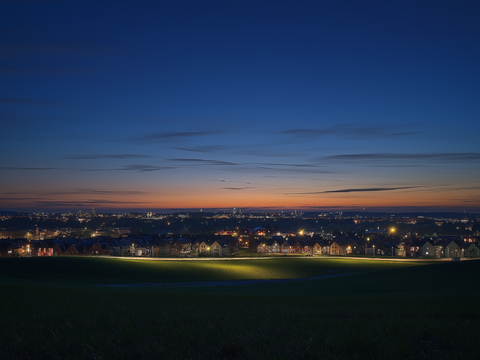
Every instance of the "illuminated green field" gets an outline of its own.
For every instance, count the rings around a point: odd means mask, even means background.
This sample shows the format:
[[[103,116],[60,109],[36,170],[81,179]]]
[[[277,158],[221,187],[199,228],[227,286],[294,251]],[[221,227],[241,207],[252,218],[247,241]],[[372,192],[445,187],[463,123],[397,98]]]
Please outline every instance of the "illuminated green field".
[[[308,278],[342,272],[355,272],[360,273],[385,270],[415,267],[427,264],[419,262],[412,263],[320,258],[279,258],[260,260],[208,261],[154,261],[107,258],[77,257],[57,257],[55,258],[8,258],[0,260],[0,280],[6,283],[18,282],[37,283],[53,283],[69,285],[79,284],[160,283],[173,283],[236,280],[255,279],[275,279]]]

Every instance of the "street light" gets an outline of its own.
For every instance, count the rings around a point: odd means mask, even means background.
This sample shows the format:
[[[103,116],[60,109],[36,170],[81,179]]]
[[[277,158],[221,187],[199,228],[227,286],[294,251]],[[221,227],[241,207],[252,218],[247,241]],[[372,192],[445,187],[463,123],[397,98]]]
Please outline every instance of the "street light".
[[[373,258],[375,258],[375,245],[373,245]]]

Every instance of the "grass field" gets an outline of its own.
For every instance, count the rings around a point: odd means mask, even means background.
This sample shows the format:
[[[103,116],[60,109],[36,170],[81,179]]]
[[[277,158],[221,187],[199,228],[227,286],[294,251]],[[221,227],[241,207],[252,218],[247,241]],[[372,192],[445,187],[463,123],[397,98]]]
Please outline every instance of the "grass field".
[[[37,258],[6,258],[0,260],[0,281],[6,282],[37,283],[44,284],[48,282],[64,285],[96,284],[100,283],[111,284],[115,283],[162,282],[170,283],[227,280],[302,278],[324,275],[334,272],[350,271],[363,272],[418,266],[425,263],[411,263],[385,262],[381,264],[371,261],[318,258],[275,258],[264,260],[201,261],[148,261],[113,258],[69,257]]]
[[[82,358],[86,359],[157,358],[254,359],[258,358],[393,359],[472,359],[480,356],[480,319],[478,279],[480,261],[429,263],[407,263],[333,259],[279,259],[219,262],[155,262],[73,257],[44,259],[0,259],[0,335],[0,359]],[[352,275],[334,278],[261,285],[164,288],[110,288],[98,285],[149,282],[183,282],[295,277],[303,278],[341,272],[356,272]]]

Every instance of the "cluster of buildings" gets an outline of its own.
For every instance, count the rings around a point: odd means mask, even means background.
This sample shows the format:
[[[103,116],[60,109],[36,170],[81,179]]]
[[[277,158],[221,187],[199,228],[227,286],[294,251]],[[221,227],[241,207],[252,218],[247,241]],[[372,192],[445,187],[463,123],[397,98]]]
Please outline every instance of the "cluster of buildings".
[[[426,258],[480,258],[480,245],[478,237],[470,237],[466,238],[454,236],[448,236],[437,238],[426,238],[422,239],[406,238],[402,239],[385,237],[369,238],[346,234],[346,236],[339,236],[329,240],[320,238],[297,238],[293,241],[278,237],[260,240],[252,240],[252,246],[254,246],[257,253],[266,254],[294,254],[321,255],[352,256],[357,255],[386,256]]]
[[[0,240],[0,257],[61,256],[119,256],[156,257],[167,256],[186,257],[205,256],[222,257],[236,255],[243,248],[242,254],[273,255],[289,255],[294,254],[312,256],[324,255],[339,256],[386,256],[428,258],[480,258],[480,237],[444,236],[419,239],[401,237],[381,233],[359,234],[347,233],[325,238],[318,235],[284,236],[279,234],[274,236],[262,236],[261,229],[252,236],[238,238],[236,233],[230,234],[224,231],[220,234],[202,237],[191,235],[141,235],[125,234],[119,238],[99,237],[84,239],[62,239],[29,241],[28,239]]]
[[[4,240],[0,242],[0,257],[21,257],[44,256],[93,256],[97,255],[108,256],[134,256],[139,257],[180,256],[185,257],[194,255],[207,256],[227,256],[237,254],[239,247],[238,239],[230,237],[213,237],[213,239],[207,239],[192,237],[166,237],[151,235],[131,236],[115,238],[66,239],[30,241],[24,239],[10,240]]]

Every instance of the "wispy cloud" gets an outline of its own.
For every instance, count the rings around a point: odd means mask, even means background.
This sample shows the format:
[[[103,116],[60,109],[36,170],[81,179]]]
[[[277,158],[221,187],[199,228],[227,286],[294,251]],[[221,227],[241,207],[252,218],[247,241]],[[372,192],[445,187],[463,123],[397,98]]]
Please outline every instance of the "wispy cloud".
[[[13,105],[25,105],[46,106],[56,106],[59,105],[53,102],[40,100],[30,99],[20,98],[4,97],[0,97],[0,104]]]
[[[233,153],[242,155],[246,155],[258,157],[264,157],[281,158],[294,157],[303,155],[303,153],[292,149],[286,149],[283,145],[278,143],[278,141],[273,142],[254,145],[251,145],[246,148],[242,147],[237,149],[233,151]]]
[[[36,200],[41,200],[41,198],[35,197],[0,197],[0,201],[3,203],[7,203],[8,202],[13,201],[17,202],[26,201],[26,200],[30,202]]]
[[[149,202],[141,201],[121,201],[97,199],[86,199],[86,200],[70,202],[45,200],[35,200],[30,203],[43,206],[51,206],[56,207],[63,206],[71,208],[72,207],[77,207],[99,205],[144,205],[149,204]]]
[[[131,190],[108,190],[86,189],[75,189],[73,190],[61,191],[60,194],[68,194],[68,195],[72,194],[77,194],[84,195],[82,194],[103,195],[139,195],[147,193],[145,191]]]
[[[79,160],[84,160],[105,159],[119,159],[140,158],[150,158],[152,157],[148,155],[138,154],[87,154],[83,155],[78,155],[64,158],[66,159]]]
[[[17,128],[22,127],[25,129],[25,124],[29,123],[28,124],[28,129],[31,129],[33,127],[36,129],[45,129],[45,122],[78,122],[79,119],[72,117],[63,116],[45,115],[41,115],[37,113],[33,114],[22,114],[18,112],[14,114],[9,113],[7,114],[0,114],[0,122],[11,127]]]
[[[111,47],[103,46],[97,46],[83,43],[73,40],[68,40],[70,41],[51,43],[46,43],[38,41],[29,41],[22,44],[0,44],[0,58],[49,54],[72,56],[92,56],[105,55],[113,52],[115,49]]]
[[[315,164],[304,164],[286,163],[256,163],[256,164],[264,166],[276,166],[285,167],[304,168],[318,168],[319,166]]]
[[[255,184],[250,182],[236,181],[220,179],[211,179],[209,180],[218,182],[227,183],[234,183],[251,184]]]
[[[223,151],[232,147],[225,145],[210,145],[208,146],[199,146],[187,148],[185,147],[174,147],[174,149],[192,152],[207,153],[215,152],[219,151]]]
[[[464,187],[454,189],[456,190],[480,190],[480,186],[470,186],[468,187]]]
[[[393,126],[388,127],[384,126],[363,126],[356,124],[342,124],[321,129],[311,128],[302,128],[290,129],[279,132],[282,134],[303,138],[311,138],[328,135],[333,135],[353,139],[359,139],[382,136],[409,136],[422,133],[419,131],[414,131],[402,132],[394,131]]]
[[[0,170],[14,170],[12,171],[24,170],[43,171],[52,170],[56,170],[59,168],[47,167],[0,167]]]
[[[148,134],[132,138],[129,140],[135,143],[152,143],[164,141],[169,140],[175,140],[187,138],[201,137],[219,134],[219,132],[215,131],[185,131],[181,132],[159,132],[151,134]]]
[[[285,174],[290,173],[312,173],[310,174],[333,173],[329,170],[325,169],[323,165],[314,164],[278,163],[258,163],[250,162],[240,163],[221,160],[190,158],[173,158],[167,160],[176,166],[181,167],[204,167],[219,166],[224,167],[224,169],[232,172],[253,173],[258,173],[273,172]]]
[[[181,163],[185,163],[191,165],[205,165],[226,166],[233,166],[242,165],[238,163],[237,163],[219,160],[199,159],[191,158],[193,159],[183,158],[175,158],[173,159],[169,159],[168,161]]]
[[[331,171],[325,170],[322,166],[314,164],[275,163],[238,163],[220,160],[203,159],[193,158],[174,158],[166,160],[180,167],[183,166],[224,166],[231,171],[254,172],[263,172],[267,171],[285,173],[291,172],[300,173],[331,173]]]
[[[407,136],[420,134],[423,132],[419,131],[413,131],[411,132],[407,132],[391,133],[387,135],[389,136]]]
[[[225,187],[221,189],[228,190],[232,190],[236,191],[250,189],[253,187]]]
[[[147,172],[165,170],[170,170],[175,169],[175,167],[165,166],[144,165],[138,164],[129,164],[131,165],[126,165],[119,168],[114,169],[112,170],[125,171],[134,171]]]
[[[50,67],[26,67],[22,68],[18,67],[0,67],[0,73],[4,74],[13,75],[18,75],[41,74],[70,74],[89,73],[94,72],[99,70],[84,68],[86,69],[78,68],[72,68],[60,67],[56,68]]]
[[[256,169],[264,171],[271,171],[285,173],[295,173],[300,174],[298,173],[320,174],[329,174],[333,173],[332,171],[321,169],[323,168],[317,167],[309,167],[311,166],[303,167],[282,167],[264,166],[260,166],[255,168]]]
[[[328,156],[320,158],[318,160],[323,160],[339,162],[352,162],[356,163],[361,162],[378,162],[401,161],[433,162],[461,162],[480,161],[480,153],[402,153],[397,154],[393,153],[367,153],[365,154],[348,154]]]
[[[139,195],[147,193],[143,191],[131,190],[103,190],[84,188],[79,188],[77,189],[65,189],[57,191],[36,191],[14,192],[3,192],[2,195],[23,195],[52,196],[59,195],[123,195]]]
[[[168,170],[172,170],[176,168],[172,166],[163,166],[147,165],[132,164],[128,165],[126,165],[114,170],[139,171],[151,171]]]
[[[177,167],[169,166],[158,166],[146,164],[128,164],[130,165],[126,165],[116,168],[96,168],[82,169],[81,171],[93,172],[110,171],[130,171],[147,172],[167,170],[172,170],[176,168]]]

